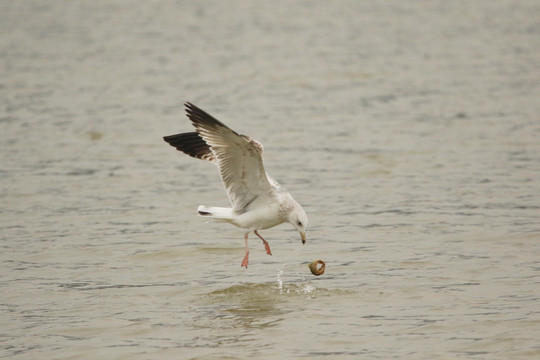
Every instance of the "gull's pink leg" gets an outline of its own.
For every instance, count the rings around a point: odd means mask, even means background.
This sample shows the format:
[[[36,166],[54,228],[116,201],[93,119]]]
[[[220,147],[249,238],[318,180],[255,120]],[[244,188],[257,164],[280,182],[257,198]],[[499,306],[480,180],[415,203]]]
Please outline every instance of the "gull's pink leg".
[[[262,240],[266,250],[266,252],[268,255],[272,255],[269,245],[269,243],[259,234],[257,230],[255,230],[254,233]]]
[[[248,264],[249,253],[248,244],[248,236],[249,232],[247,232],[244,234],[245,244],[245,255],[242,262],[241,267],[245,267],[247,270]]]

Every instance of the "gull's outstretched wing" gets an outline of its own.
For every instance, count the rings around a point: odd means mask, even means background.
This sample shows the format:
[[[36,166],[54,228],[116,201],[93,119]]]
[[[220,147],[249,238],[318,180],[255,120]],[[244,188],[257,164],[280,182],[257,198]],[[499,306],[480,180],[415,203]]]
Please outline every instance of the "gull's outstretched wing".
[[[244,212],[249,205],[257,199],[261,200],[270,199],[272,191],[272,187],[264,169],[262,158],[263,147],[259,142],[245,135],[240,135],[212,116],[191,103],[186,103],[186,109],[187,115],[192,122],[198,134],[210,149],[213,156],[212,161],[217,163],[224,184],[233,209],[239,213]],[[200,146],[200,153],[205,152],[204,147]],[[200,143],[194,140],[195,145]]]

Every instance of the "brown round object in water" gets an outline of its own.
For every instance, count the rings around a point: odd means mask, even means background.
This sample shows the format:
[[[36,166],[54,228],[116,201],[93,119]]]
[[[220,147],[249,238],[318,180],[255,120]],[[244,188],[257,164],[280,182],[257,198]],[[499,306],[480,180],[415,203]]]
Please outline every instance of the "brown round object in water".
[[[320,275],[324,274],[325,268],[325,262],[321,260],[317,260],[309,264],[309,267],[313,275],[319,276]],[[318,267],[319,263],[322,266]]]

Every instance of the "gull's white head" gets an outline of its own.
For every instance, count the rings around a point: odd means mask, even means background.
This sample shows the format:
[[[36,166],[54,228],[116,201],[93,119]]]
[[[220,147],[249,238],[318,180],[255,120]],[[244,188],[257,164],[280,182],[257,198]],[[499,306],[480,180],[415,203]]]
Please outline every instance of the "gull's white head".
[[[304,245],[306,241],[306,230],[308,223],[308,219],[306,214],[302,206],[295,202],[293,210],[288,214],[287,221],[293,225],[299,232],[301,236],[302,242]]]

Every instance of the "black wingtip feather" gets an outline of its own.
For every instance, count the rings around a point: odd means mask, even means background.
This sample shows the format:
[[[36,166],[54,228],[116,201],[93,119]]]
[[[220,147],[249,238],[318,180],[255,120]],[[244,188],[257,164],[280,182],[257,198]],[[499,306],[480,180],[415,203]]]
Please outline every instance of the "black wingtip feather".
[[[197,124],[202,124],[213,128],[222,127],[228,129],[234,133],[238,135],[235,131],[231,129],[226,125],[208,113],[197,106],[187,101],[185,104],[186,109],[186,113],[188,117],[197,128]]]
[[[162,137],[164,140],[172,146],[190,156],[204,160],[214,161],[214,156],[211,150],[211,148],[197,132],[189,132]],[[186,102],[185,105],[187,115],[193,124],[198,129],[200,125],[216,129],[220,127],[228,129],[237,135],[240,135],[200,108],[190,102]]]
[[[213,160],[213,153],[212,153],[209,145],[200,137],[198,133],[194,132],[189,133],[184,133],[167,136],[163,137],[164,141],[165,141],[178,150],[183,152],[188,155],[198,159],[207,160]]]

